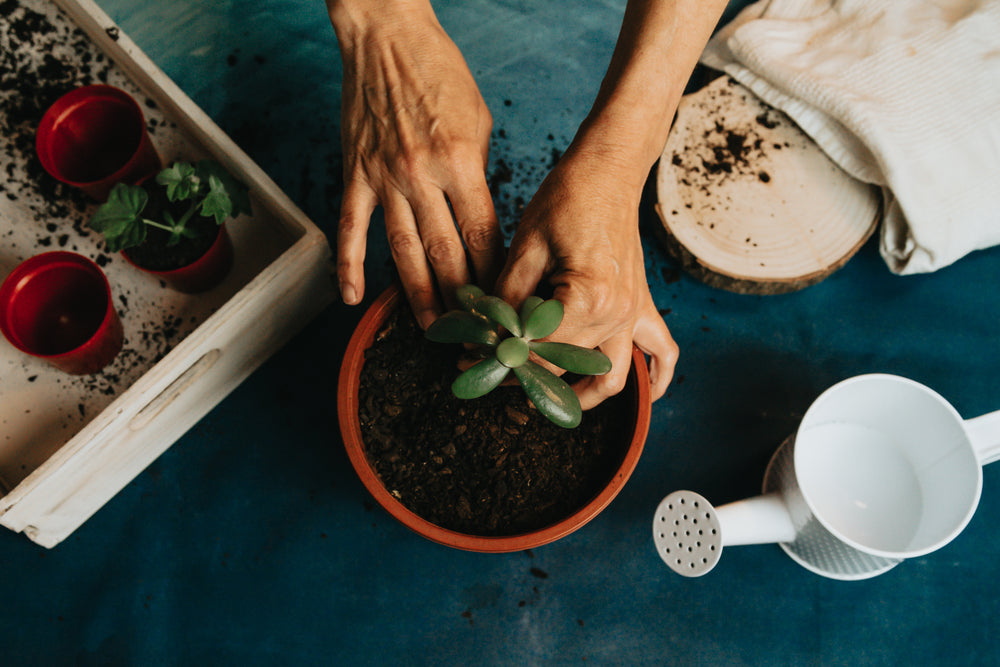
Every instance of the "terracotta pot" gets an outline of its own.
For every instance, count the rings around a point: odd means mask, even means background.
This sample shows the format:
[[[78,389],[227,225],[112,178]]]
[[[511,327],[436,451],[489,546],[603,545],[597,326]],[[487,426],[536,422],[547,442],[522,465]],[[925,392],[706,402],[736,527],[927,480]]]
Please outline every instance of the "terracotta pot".
[[[161,162],[148,133],[140,106],[130,95],[115,87],[104,85],[91,85],[74,89],[57,100],[45,113],[40,123],[36,138],[36,149],[43,168],[56,179],[81,189],[97,201],[104,201],[113,185],[119,182],[136,183],[161,169]]]
[[[360,376],[366,349],[371,346],[377,333],[402,299],[401,291],[394,285],[381,294],[366,312],[349,342],[341,368],[338,387],[338,414],[341,433],[351,463],[364,485],[378,503],[406,526],[429,540],[458,549],[481,552],[508,552],[534,548],[562,538],[580,528],[600,513],[617,495],[637,465],[648,432],[651,410],[648,372],[644,356],[637,348],[633,348],[633,362],[625,392],[631,392],[635,397],[632,433],[625,458],[607,486],[583,507],[561,521],[539,530],[514,536],[489,537],[466,534],[443,528],[422,518],[407,508],[385,488],[367,458],[358,416]]]
[[[0,331],[16,348],[70,374],[89,374],[99,371],[116,357],[123,344],[123,328],[114,306],[109,284],[103,272],[93,261],[74,253],[59,251],[39,254],[19,264],[0,285]]]
[[[127,249],[121,253],[127,261],[138,269],[159,278],[177,291],[188,294],[200,293],[212,289],[224,280],[233,266],[234,255],[232,243],[224,222],[219,228],[215,241],[201,257],[188,265],[171,270],[159,271],[148,269],[134,262],[129,256]]]

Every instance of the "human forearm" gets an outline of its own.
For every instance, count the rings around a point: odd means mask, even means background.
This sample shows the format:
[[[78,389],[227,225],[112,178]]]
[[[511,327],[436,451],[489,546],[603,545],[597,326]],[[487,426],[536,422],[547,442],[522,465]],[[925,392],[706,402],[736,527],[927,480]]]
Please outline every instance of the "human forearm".
[[[620,177],[640,191],[652,165],[659,156],[665,143],[675,109],[690,75],[727,2],[722,0],[629,0],[615,51],[595,103],[574,140],[570,152],[581,152],[600,159]]]

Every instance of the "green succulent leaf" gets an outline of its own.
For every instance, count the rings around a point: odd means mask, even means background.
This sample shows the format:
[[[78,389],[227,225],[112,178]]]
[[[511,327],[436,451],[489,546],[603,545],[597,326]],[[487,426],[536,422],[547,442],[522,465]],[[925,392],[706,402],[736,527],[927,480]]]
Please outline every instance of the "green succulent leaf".
[[[489,295],[485,295],[475,300],[475,306],[476,310],[502,326],[515,336],[522,336],[522,328],[517,314],[514,308],[498,297]]]
[[[585,348],[567,343],[531,341],[529,345],[530,349],[540,357],[565,370],[580,375],[603,375],[611,370],[612,364],[609,358],[598,350]]]
[[[576,394],[566,382],[546,369],[533,362],[529,361],[513,370],[529,398],[543,415],[559,426],[566,428],[574,428],[579,425],[582,419],[582,409]]]
[[[446,313],[434,321],[425,332],[425,337],[429,340],[440,343],[466,343],[496,346],[499,341],[499,336],[487,320],[470,312],[455,310]]]
[[[475,308],[475,301],[479,298],[485,295],[484,291],[476,285],[467,284],[460,287],[456,290],[456,296],[462,308],[467,311],[473,312]]]
[[[519,317],[522,327],[526,327],[530,316],[533,310],[544,301],[541,297],[533,295],[527,298],[522,305],[519,313]]]
[[[109,251],[115,252],[139,245],[146,237],[146,227],[142,220],[142,213],[148,201],[148,195],[141,187],[118,182],[110,191],[107,199],[95,212],[88,224],[90,228],[103,235]]]
[[[529,354],[529,349],[528,344],[524,339],[517,337],[509,337],[504,340],[497,346],[496,353],[496,358],[505,366],[509,368],[516,368],[521,366],[528,360]]]
[[[494,358],[489,358],[477,363],[465,371],[453,382],[452,387],[453,394],[460,399],[471,399],[478,398],[488,393],[501,384],[511,370]]]
[[[544,338],[552,334],[557,328],[563,319],[564,309],[562,303],[554,298],[541,302],[531,313],[525,325],[524,336],[531,340]]]

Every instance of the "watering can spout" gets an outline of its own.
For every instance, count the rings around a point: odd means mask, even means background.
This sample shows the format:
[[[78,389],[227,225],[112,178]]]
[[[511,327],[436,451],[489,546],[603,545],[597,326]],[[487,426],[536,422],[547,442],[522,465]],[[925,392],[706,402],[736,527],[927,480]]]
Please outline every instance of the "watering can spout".
[[[788,542],[795,539],[795,529],[788,511],[779,493],[772,493],[727,504],[716,509],[706,498],[692,491],[675,491],[662,500],[656,511],[653,524],[653,536],[660,558],[677,573],[690,577],[697,577],[705,574],[716,566],[724,546]]]
[[[778,491],[767,494],[727,504],[718,508],[717,513],[725,546],[778,543],[795,541],[796,531],[786,505]]]

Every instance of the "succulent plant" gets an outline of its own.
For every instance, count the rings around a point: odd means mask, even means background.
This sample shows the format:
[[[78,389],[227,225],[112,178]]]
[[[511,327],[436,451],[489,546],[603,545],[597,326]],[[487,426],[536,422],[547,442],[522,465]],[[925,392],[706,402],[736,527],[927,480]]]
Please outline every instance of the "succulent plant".
[[[611,360],[599,351],[571,344],[538,340],[550,336],[561,323],[564,311],[560,301],[532,296],[526,300],[519,313],[499,297],[488,295],[475,285],[466,285],[456,290],[461,309],[449,311],[435,321],[424,333],[433,342],[476,345],[483,359],[461,373],[452,385],[452,391],[458,398],[469,399],[481,397],[496,388],[513,372],[528,396],[541,413],[554,423],[565,428],[575,428],[582,420],[582,409],[576,394],[565,381],[544,367],[529,359],[531,353],[562,369],[580,375],[601,375],[611,370]]]

